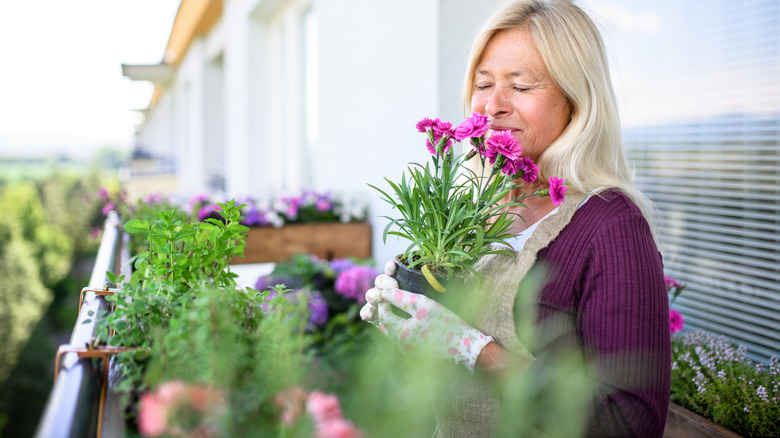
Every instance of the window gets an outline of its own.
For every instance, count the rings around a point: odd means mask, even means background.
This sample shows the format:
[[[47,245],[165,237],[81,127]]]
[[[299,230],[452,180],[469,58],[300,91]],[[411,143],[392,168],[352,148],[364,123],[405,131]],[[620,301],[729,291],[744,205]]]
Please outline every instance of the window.
[[[780,80],[780,3],[772,1],[751,0],[737,4],[722,0],[663,1],[654,2],[634,1],[590,1],[585,4],[603,21],[608,45],[614,56],[615,80],[624,123],[625,141],[639,186],[652,197],[660,212],[659,228],[665,234],[664,259],[667,272],[689,285],[674,305],[686,318],[686,328],[707,330],[722,334],[748,347],[748,357],[764,361],[780,352]]]

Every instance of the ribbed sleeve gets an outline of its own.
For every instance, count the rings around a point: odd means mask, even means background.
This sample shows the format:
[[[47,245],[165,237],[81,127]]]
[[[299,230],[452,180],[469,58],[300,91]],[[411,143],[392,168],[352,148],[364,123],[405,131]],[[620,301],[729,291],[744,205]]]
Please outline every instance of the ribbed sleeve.
[[[562,349],[574,347],[582,350],[590,371],[596,382],[595,398],[592,404],[588,436],[629,436],[660,437],[663,433],[669,399],[671,358],[668,307],[661,257],[655,245],[647,223],[638,209],[627,197],[615,190],[592,198],[582,206],[556,240],[538,253],[538,262],[547,265],[552,280],[540,294],[537,318],[540,333],[556,333],[537,354],[542,360]]]

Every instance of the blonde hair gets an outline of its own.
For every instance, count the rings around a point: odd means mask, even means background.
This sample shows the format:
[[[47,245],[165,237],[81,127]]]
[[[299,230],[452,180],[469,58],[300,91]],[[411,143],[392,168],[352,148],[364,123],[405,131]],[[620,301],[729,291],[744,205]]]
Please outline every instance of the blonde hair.
[[[584,193],[594,193],[609,188],[617,188],[627,195],[640,209],[655,233],[653,225],[654,208],[652,203],[633,183],[624,148],[618,111],[609,71],[605,47],[597,27],[584,11],[568,0],[522,0],[510,2],[488,20],[474,41],[464,83],[464,106],[469,109],[474,88],[475,73],[485,48],[492,37],[503,30],[522,28],[528,29],[551,78],[570,102],[572,110],[572,119],[562,133],[541,156],[539,161],[540,175],[545,181],[550,176],[563,178],[569,191]]]

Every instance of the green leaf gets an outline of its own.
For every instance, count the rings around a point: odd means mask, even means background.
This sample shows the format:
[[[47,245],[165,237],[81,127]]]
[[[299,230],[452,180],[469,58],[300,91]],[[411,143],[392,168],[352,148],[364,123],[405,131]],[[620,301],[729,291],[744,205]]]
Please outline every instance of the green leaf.
[[[146,232],[150,231],[150,226],[149,222],[137,219],[133,219],[129,221],[124,225],[124,230],[131,234]]]

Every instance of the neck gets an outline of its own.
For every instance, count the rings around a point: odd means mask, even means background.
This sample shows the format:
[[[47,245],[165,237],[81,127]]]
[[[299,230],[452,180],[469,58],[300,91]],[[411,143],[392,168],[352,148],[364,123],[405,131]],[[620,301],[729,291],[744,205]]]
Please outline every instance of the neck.
[[[516,217],[512,226],[508,231],[514,234],[521,232],[537,222],[556,208],[550,196],[533,196],[533,195],[521,200],[527,207],[518,206],[509,208],[509,213],[516,213],[520,215],[522,219]],[[514,198],[530,195],[543,186],[525,184],[521,189],[513,190],[510,195]]]

